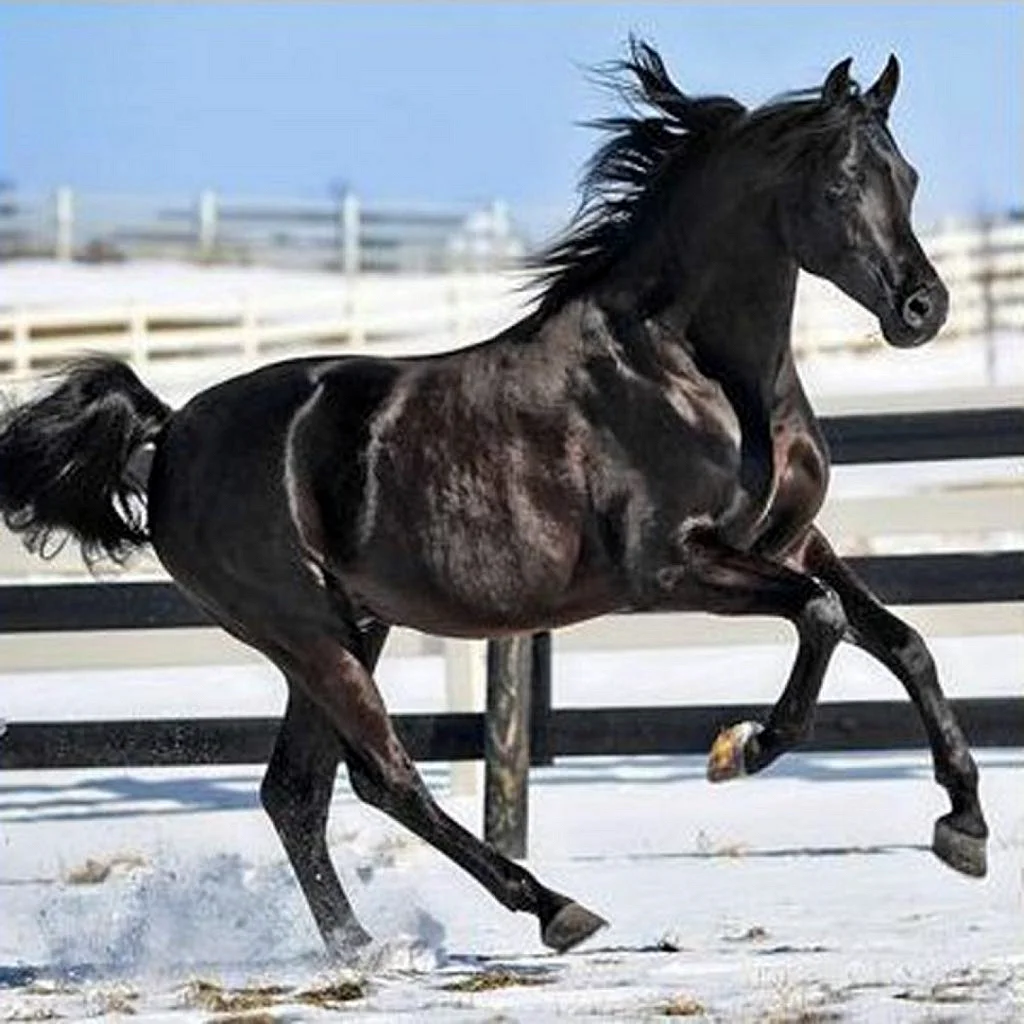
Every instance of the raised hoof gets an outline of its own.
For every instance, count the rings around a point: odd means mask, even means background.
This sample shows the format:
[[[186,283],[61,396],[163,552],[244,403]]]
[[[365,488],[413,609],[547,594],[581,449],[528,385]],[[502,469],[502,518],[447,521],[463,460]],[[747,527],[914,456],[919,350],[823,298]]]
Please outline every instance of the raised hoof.
[[[605,920],[575,902],[569,902],[559,910],[543,930],[541,936],[544,944],[562,954],[577,946],[607,924]]]
[[[739,723],[719,733],[710,749],[707,767],[707,777],[710,782],[716,783],[747,775],[746,747],[751,740],[763,731],[763,727],[759,723],[747,721]]]
[[[935,825],[932,848],[936,856],[947,865],[957,871],[968,876],[980,878],[985,876],[987,871],[986,840],[966,833],[955,828],[947,818],[939,818]]]

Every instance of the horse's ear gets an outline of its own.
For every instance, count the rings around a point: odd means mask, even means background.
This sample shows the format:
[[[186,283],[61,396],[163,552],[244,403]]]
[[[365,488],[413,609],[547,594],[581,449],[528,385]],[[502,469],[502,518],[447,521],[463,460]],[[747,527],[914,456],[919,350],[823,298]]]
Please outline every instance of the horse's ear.
[[[824,104],[831,105],[843,100],[848,96],[850,88],[850,70],[852,63],[852,57],[848,57],[834,66],[828,74],[821,91],[821,97]]]
[[[869,106],[877,112],[883,119],[887,117],[892,102],[898,87],[900,78],[900,66],[895,54],[890,54],[886,65],[878,79],[865,93],[865,99]]]

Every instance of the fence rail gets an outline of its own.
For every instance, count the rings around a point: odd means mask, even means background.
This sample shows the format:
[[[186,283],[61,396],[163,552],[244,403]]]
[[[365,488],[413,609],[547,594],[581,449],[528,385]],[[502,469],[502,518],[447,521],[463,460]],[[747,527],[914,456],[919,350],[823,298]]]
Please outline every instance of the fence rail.
[[[366,204],[352,192],[339,193],[333,200],[237,199],[206,190],[191,198],[166,201],[148,198],[87,193],[61,186],[50,195],[7,190],[0,203],[0,258],[51,256],[64,261],[75,258],[98,262],[157,257],[212,263],[253,264],[345,272],[411,272],[504,267],[521,258],[524,246],[501,201],[478,207],[433,207]]]
[[[117,722],[13,723],[0,738],[0,770],[23,770],[266,764],[280,723],[279,718],[236,718],[126,720]],[[718,730],[742,720],[764,721],[771,708],[763,703],[674,707],[555,708],[542,719],[546,738],[539,743],[530,737],[531,763],[546,763],[552,757],[704,754]],[[813,735],[801,748],[813,751],[911,750],[926,747],[927,738],[913,705],[888,701],[833,701],[818,705]],[[484,758],[486,715],[478,712],[436,714],[398,714],[392,718],[413,759],[423,762],[479,761]],[[1023,699],[1002,697],[950,700],[970,743],[976,747],[1024,747]]]
[[[513,322],[525,309],[527,277],[516,268],[523,251],[505,247],[503,259],[422,266],[411,260],[388,267],[363,257],[367,251],[401,252],[420,231],[448,223],[451,215],[410,210],[400,213],[406,242],[352,241],[351,233],[340,235],[341,266],[347,272],[273,286],[263,277],[247,286],[234,281],[216,301],[167,303],[140,298],[92,307],[80,305],[56,308],[10,298],[0,309],[0,375],[24,378],[86,348],[131,360],[139,369],[185,363],[216,365],[219,374],[284,356],[371,346],[387,355],[398,345],[411,352],[427,352],[474,342]],[[950,315],[937,345],[967,337],[990,339],[1003,334],[1024,335],[1024,221],[1011,220],[925,236],[922,240],[951,291]],[[883,345],[874,319],[824,281],[801,274],[793,327],[794,346],[799,358],[838,352],[868,352]],[[327,215],[318,207],[290,209],[223,206],[229,224],[253,215],[268,219],[297,217],[301,223]],[[382,229],[391,214],[363,212],[366,231]],[[274,262],[254,248],[252,263]],[[0,255],[3,251],[4,221],[0,205]],[[428,269],[445,269],[443,274],[416,273]],[[401,274],[374,273],[382,269],[403,270]]]

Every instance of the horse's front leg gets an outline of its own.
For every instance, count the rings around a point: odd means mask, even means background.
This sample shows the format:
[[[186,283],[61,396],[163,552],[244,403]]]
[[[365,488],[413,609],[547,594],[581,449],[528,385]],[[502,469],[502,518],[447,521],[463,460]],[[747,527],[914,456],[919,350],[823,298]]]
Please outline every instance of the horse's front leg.
[[[715,741],[709,756],[708,779],[716,782],[759,771],[808,736],[815,706],[831,655],[845,633],[846,621],[842,604],[831,588],[808,574],[778,564],[756,554],[732,548],[712,536],[690,534],[684,545],[682,562],[657,573],[659,607],[702,610],[725,615],[767,615],[784,617],[795,625],[799,639],[797,655],[784,691],[764,723],[743,722],[723,731]]]
[[[962,873],[979,877],[986,873],[985,843],[988,833],[978,796],[978,772],[963,733],[941,689],[933,659],[921,636],[910,626],[887,610],[839,557],[820,532],[814,528],[795,557],[799,566],[831,586],[842,601],[849,622],[848,639],[878,659],[897,676],[919,711],[930,744],[936,780],[949,792],[953,810],[937,820],[932,847],[938,858]]]

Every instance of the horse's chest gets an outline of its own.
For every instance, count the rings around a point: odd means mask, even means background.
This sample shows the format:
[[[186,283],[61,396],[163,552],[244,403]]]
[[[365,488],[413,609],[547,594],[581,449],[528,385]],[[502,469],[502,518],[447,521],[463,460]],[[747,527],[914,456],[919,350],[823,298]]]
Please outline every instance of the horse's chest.
[[[771,423],[771,475],[768,490],[755,505],[758,510],[754,522],[752,541],[754,546],[766,553],[781,553],[799,538],[813,522],[824,500],[829,478],[829,463],[823,438],[815,424],[797,416],[778,416]]]

